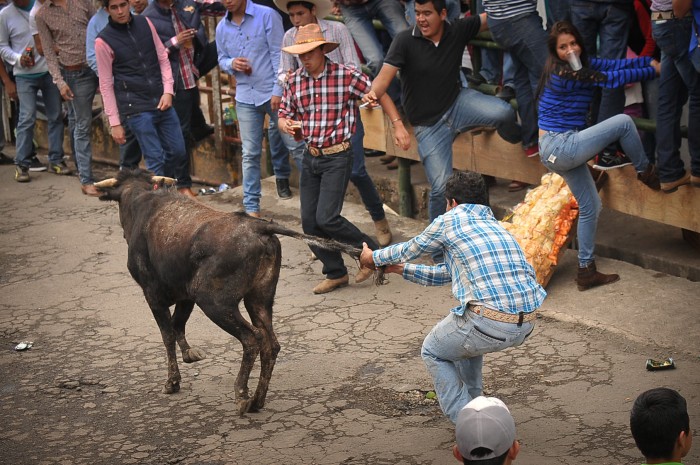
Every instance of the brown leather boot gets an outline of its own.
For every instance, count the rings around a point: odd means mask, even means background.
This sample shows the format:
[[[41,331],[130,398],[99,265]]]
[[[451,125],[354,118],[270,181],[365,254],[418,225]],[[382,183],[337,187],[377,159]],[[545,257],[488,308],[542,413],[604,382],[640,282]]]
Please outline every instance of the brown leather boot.
[[[578,275],[576,280],[579,291],[584,291],[596,287],[613,283],[619,280],[619,275],[615,274],[605,274],[597,272],[595,261],[584,267],[578,267]]]
[[[374,221],[375,228],[376,234],[377,239],[380,246],[385,247],[391,243],[392,239],[392,235],[389,224],[386,218],[381,219],[383,220]]]

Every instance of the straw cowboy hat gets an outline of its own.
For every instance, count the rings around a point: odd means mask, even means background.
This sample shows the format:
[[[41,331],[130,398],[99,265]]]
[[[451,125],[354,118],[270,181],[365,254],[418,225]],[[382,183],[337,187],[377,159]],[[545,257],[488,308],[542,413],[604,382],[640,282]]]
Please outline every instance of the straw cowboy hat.
[[[332,9],[332,4],[330,0],[274,0],[275,5],[282,11],[289,14],[288,8],[288,4],[294,2],[302,1],[313,4],[315,7],[316,12],[315,16],[320,19],[327,17],[331,13]]]
[[[306,53],[320,46],[324,46],[323,51],[326,54],[336,49],[339,45],[339,43],[326,41],[318,24],[314,23],[299,27],[297,33],[294,45],[282,48],[284,52],[297,55]]]

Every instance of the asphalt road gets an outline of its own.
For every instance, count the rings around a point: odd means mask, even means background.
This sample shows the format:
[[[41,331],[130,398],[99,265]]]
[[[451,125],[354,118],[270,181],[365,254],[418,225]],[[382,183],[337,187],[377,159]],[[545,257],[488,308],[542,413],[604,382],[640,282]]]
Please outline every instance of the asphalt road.
[[[30,184],[12,182],[12,167],[0,167],[0,426],[0,464],[443,464],[456,463],[449,452],[454,439],[452,426],[434,402],[423,397],[433,387],[419,355],[421,340],[454,303],[448,288],[423,288],[392,276],[388,285],[377,287],[367,281],[318,297],[310,291],[322,275],[304,243],[281,237],[284,257],[275,305],[275,326],[281,348],[264,411],[239,418],[233,402],[233,384],[241,357],[241,345],[196,310],[188,326],[189,342],[207,352],[208,359],[191,365],[181,363],[182,391],[171,396],[160,393],[166,376],[165,355],[160,334],[140,291],[126,270],[126,249],[116,205],[81,195],[77,178],[34,173]],[[692,427],[700,420],[700,327],[698,319],[700,284],[613,260],[599,260],[600,269],[621,273],[621,282],[580,294],[573,283],[576,256],[569,251],[548,287],[548,294],[534,333],[523,346],[485,357],[485,393],[503,398],[515,416],[522,450],[516,464],[631,464],[643,462],[629,434],[628,417],[632,401],[643,390],[661,385],[677,389],[688,399]],[[298,230],[298,197],[286,202],[274,198],[274,181],[264,181],[263,215]],[[217,209],[240,209],[239,190],[200,198]],[[399,240],[419,232],[424,223],[391,217],[392,226]],[[678,369],[664,372],[646,372],[645,359],[674,357]],[[371,222],[360,206],[347,203],[344,213],[371,234]],[[696,445],[685,463],[700,463],[700,445]],[[22,353],[13,349],[17,343],[29,340],[35,345]]]

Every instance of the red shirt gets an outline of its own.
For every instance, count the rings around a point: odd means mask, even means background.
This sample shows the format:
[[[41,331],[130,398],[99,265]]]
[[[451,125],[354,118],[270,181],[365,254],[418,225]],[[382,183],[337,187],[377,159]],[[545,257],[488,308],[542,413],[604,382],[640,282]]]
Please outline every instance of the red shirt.
[[[279,111],[279,117],[301,120],[306,141],[312,146],[320,148],[332,146],[348,140],[354,134],[359,113],[357,102],[370,90],[371,85],[368,77],[359,71],[326,59],[326,66],[318,78],[314,78],[302,67],[297,69],[287,81]]]

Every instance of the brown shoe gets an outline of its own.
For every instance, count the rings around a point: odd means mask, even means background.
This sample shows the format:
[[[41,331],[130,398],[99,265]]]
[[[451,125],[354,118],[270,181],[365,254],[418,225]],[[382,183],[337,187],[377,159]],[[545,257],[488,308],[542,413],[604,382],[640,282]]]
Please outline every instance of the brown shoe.
[[[584,291],[595,287],[613,283],[619,280],[619,275],[615,274],[605,274],[597,272],[596,264],[593,262],[585,267],[579,267],[576,282],[579,291]]]
[[[672,182],[661,182],[660,185],[661,190],[665,193],[672,193],[677,191],[679,187],[683,185],[690,184],[691,180],[690,174],[686,171],[682,177],[676,181]]]
[[[700,176],[691,175],[691,180],[690,182],[692,186],[696,187],[700,187]]]
[[[387,219],[383,217],[383,219],[374,222],[376,235],[378,242],[380,246],[385,247],[391,243],[392,239],[392,235]]]
[[[387,155],[389,154],[382,156],[379,159],[382,164],[388,164],[395,160],[397,158],[393,155]]]
[[[649,163],[645,171],[637,173],[638,180],[645,184],[651,189],[657,191],[661,189],[660,181],[659,180],[656,169],[654,164]]]
[[[261,216],[260,212],[246,212],[248,216],[256,218],[261,218]]]
[[[95,197],[99,197],[102,193],[92,184],[84,184],[82,185],[81,186],[81,190],[84,195],[92,196]]]
[[[361,283],[367,280],[373,276],[374,272],[375,271],[369,268],[361,267],[359,272],[356,274],[355,279],[355,283]]]
[[[347,274],[340,278],[334,279],[330,279],[326,278],[313,289],[313,294],[322,294],[330,292],[338,288],[342,287],[347,286],[349,282],[349,278]]]
[[[192,199],[196,198],[196,194],[189,188],[191,187],[182,187],[177,189],[178,193],[179,193],[187,197],[194,198]]]

